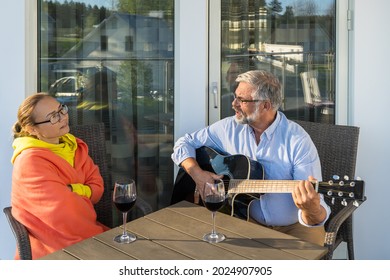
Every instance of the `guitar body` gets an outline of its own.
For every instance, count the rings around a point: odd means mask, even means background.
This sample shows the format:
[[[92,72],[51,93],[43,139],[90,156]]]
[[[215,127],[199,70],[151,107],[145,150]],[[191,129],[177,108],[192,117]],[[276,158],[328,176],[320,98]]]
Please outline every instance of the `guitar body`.
[[[232,155],[224,155],[208,147],[204,146],[196,150],[196,159],[201,168],[208,171],[213,172],[216,174],[224,175],[224,182],[228,182],[231,179],[264,179],[264,171],[262,166],[259,162],[252,160],[248,157],[240,154]],[[189,175],[181,168],[176,178],[171,199],[171,204],[173,204],[183,200],[194,202],[195,183]],[[228,188],[228,184],[225,184],[226,192]]]
[[[264,173],[263,168],[259,162],[252,160],[246,156],[238,154],[234,155],[223,155],[212,149],[204,146],[196,150],[196,159],[200,166],[207,168],[215,173],[220,175],[222,174],[228,178],[233,179],[264,179]]]

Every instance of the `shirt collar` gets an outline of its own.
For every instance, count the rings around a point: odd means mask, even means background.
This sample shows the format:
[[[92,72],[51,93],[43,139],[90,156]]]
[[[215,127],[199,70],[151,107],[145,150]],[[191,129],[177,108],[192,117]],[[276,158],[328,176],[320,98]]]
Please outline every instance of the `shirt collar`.
[[[275,120],[272,123],[264,132],[261,137],[262,138],[264,134],[265,136],[263,137],[267,137],[268,141],[269,140],[271,139],[273,134],[277,128],[279,123],[280,123],[281,118],[280,113],[281,112],[277,111]]]

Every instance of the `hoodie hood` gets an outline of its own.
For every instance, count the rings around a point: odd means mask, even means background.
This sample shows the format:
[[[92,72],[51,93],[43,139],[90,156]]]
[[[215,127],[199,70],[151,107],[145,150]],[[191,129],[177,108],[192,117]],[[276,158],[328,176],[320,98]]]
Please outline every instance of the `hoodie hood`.
[[[74,166],[74,160],[75,152],[77,148],[77,144],[75,136],[69,133],[68,133],[60,137],[60,144],[53,144],[31,137],[25,136],[27,137],[22,137],[16,138],[13,142],[12,146],[14,150],[13,155],[11,159],[11,163],[13,164],[18,155],[19,155],[25,150],[33,148],[39,148],[48,149],[59,156],[65,159],[72,166]]]

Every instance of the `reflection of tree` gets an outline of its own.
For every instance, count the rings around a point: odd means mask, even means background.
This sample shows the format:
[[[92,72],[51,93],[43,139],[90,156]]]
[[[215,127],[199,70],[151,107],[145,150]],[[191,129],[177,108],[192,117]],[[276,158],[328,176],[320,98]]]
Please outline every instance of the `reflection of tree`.
[[[147,62],[136,60],[126,61],[122,63],[118,72],[118,87],[120,102],[124,107],[123,109],[128,112],[126,115],[133,123],[135,128],[138,129],[139,120],[138,116],[143,114],[146,109],[153,110],[154,102],[153,98],[148,98],[152,88],[152,82],[153,82],[151,66]],[[131,110],[131,115],[128,115],[129,109]]]
[[[286,11],[284,12],[284,16],[287,18],[293,18],[294,16],[294,10],[292,6],[286,6]]]
[[[121,100],[126,103],[132,103],[136,96],[144,96],[147,94],[149,94],[152,88],[152,83],[153,79],[151,66],[146,62],[137,60],[123,62],[120,66],[118,74],[118,89],[121,95]]]
[[[173,20],[174,0],[147,0],[149,1],[141,0],[118,0],[117,8],[119,12],[123,12],[131,14],[148,15],[152,12],[156,11],[160,11],[164,12],[163,17],[170,22],[174,21]]]
[[[272,0],[267,6],[267,7],[270,12],[271,16],[271,43],[275,43],[276,39],[276,17],[283,9],[283,8],[280,1],[276,0]]]
[[[293,4],[293,8],[297,16],[311,16],[318,15],[318,6],[316,0],[296,0]]]
[[[280,1],[276,0],[273,0],[269,2],[267,6],[271,14],[277,14],[281,12],[282,12],[283,8]]]
[[[47,16],[46,22],[51,18],[56,25],[56,28],[52,30],[54,36],[51,41],[48,42],[48,57],[60,57],[80,41],[82,40],[84,35],[89,33],[93,29],[94,25],[101,23],[104,19],[110,16],[111,12],[104,7],[100,7],[88,5],[75,1],[66,1],[62,3],[55,1],[42,1],[41,7],[42,17]],[[45,30],[42,30],[42,36],[45,36],[44,32],[50,29],[48,25]]]

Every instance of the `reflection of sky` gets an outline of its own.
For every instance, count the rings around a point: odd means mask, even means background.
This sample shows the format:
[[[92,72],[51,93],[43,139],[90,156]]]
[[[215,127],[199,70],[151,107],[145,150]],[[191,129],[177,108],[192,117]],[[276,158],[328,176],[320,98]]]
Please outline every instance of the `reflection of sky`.
[[[319,14],[324,13],[328,12],[327,11],[335,1],[336,0],[279,0],[285,10],[286,5],[287,6],[298,7],[306,4],[307,3],[311,3],[311,2],[315,3],[316,6],[318,10],[317,11]],[[267,4],[268,3],[272,2],[270,0],[266,0]],[[281,12],[283,13],[286,11],[284,10]]]

